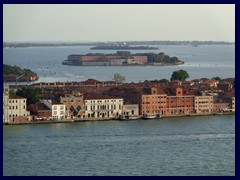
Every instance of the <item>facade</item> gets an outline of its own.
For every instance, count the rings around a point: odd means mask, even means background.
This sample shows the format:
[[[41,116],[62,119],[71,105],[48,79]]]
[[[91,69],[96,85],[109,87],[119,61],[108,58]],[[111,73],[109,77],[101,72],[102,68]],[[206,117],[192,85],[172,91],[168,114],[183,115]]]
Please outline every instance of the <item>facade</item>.
[[[52,113],[52,119],[55,120],[61,120],[65,119],[65,105],[61,103],[52,101],[53,100],[46,99],[45,100],[41,100],[41,102],[45,104],[47,107],[51,109]]]
[[[123,111],[122,116],[127,118],[130,119],[134,118],[138,118],[139,114],[139,108],[138,104],[123,104]]]
[[[74,114],[74,110],[77,111],[76,117],[81,118],[83,117],[84,113],[84,108],[83,95],[76,96],[70,95],[65,95],[64,97],[60,97],[60,102],[65,105],[65,107],[66,111],[65,111],[67,119],[68,118],[73,118]]]
[[[9,117],[8,122],[17,122],[30,121],[30,113],[31,112],[27,111],[27,107],[26,102],[27,104],[27,99],[25,98],[20,97],[15,95],[11,95],[10,93],[8,103],[8,113]]]
[[[175,89],[175,95],[173,96],[167,96],[167,108],[166,115],[186,115],[192,113],[194,113],[194,95],[183,95],[183,89],[178,87],[178,88]]]
[[[232,97],[232,101],[231,106],[232,112],[235,112],[235,97]]]
[[[213,111],[217,113],[226,112],[230,111],[231,107],[231,103],[218,102],[214,102],[213,105]]]
[[[123,98],[117,98],[113,97],[105,96],[95,93],[89,93],[84,96],[84,101],[85,109],[84,118],[101,118],[108,119],[117,118],[121,116],[122,114],[123,102]]]
[[[168,112],[166,112],[167,108],[167,95],[165,94],[152,94],[148,95],[142,95],[141,99],[140,110],[140,114],[142,115],[146,114],[150,115],[161,114],[159,115],[164,115]]]
[[[75,54],[69,55],[67,60],[63,61],[62,65],[71,65],[90,66],[110,66],[129,65],[142,65],[147,63],[147,56],[143,55],[131,55],[130,52],[124,51],[123,52],[119,51],[115,54],[107,54],[105,55],[101,54],[77,55]],[[128,60],[132,59],[131,60],[131,61]]]
[[[195,96],[195,113],[212,113],[213,111],[213,96]]]
[[[9,121],[9,116],[8,112],[9,106],[9,86],[5,83],[4,82],[3,91],[3,123],[8,123]]]

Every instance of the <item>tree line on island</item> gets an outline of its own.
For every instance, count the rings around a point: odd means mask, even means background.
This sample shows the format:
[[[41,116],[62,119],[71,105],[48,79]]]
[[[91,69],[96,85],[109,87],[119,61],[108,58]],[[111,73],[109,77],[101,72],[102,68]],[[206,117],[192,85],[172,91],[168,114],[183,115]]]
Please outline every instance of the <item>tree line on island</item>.
[[[19,76],[23,75],[28,77],[32,76],[36,77],[38,75],[29,69],[22,69],[18,66],[14,65],[14,66],[3,64],[3,75],[10,75],[10,74]]]

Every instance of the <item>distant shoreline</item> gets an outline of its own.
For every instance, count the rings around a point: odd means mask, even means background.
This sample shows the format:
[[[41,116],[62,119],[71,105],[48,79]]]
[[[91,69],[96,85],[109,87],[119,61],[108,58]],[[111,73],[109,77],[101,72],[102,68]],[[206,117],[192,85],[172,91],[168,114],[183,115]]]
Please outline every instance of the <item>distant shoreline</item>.
[[[108,46],[113,44],[116,45],[120,45],[123,43],[121,42],[116,42],[106,43],[102,42],[82,43],[50,43],[52,42],[46,43],[21,42],[16,43],[8,42],[4,42],[3,44],[3,48],[18,48],[37,47],[54,47],[73,46]],[[235,42],[217,41],[126,41],[127,45],[135,46],[142,45],[157,45],[155,46],[164,45],[175,45],[179,46],[184,45],[195,46],[195,47],[199,46],[208,45],[235,45]]]
[[[50,121],[38,121],[32,122],[34,121],[27,122],[9,123],[3,123],[3,125],[24,125],[41,124],[48,124],[65,123],[71,123],[84,122],[88,122],[105,121],[135,121],[142,120],[147,121],[156,120],[160,120],[163,118],[168,118],[183,117],[191,117],[208,116],[212,116],[216,115],[220,116],[225,115],[234,115],[235,113],[233,112],[231,113],[216,113],[202,114],[198,114],[180,115],[168,115],[162,116],[162,118],[148,119],[140,119],[142,118],[130,120],[110,119],[76,119],[70,120],[64,119],[66,120]]]

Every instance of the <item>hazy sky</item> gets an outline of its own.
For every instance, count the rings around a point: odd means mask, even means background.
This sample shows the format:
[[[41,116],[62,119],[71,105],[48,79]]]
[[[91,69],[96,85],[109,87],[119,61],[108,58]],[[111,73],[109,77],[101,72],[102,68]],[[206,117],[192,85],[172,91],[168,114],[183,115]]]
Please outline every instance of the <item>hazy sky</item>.
[[[53,4],[41,5],[27,5],[23,4],[15,5],[3,4],[3,40],[6,41],[130,41],[134,40],[138,41],[143,40],[199,40],[228,41],[235,41],[235,5],[162,5],[129,5],[57,5]]]

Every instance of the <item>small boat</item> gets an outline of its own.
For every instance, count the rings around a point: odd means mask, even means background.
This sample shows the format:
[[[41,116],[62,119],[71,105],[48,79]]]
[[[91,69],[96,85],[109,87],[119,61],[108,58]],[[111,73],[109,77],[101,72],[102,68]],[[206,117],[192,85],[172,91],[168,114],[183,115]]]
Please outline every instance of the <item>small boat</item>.
[[[159,114],[144,114],[143,117],[143,119],[156,119],[161,118],[161,115]]]
[[[126,118],[130,120],[134,120],[138,119],[138,116],[127,116]]]

